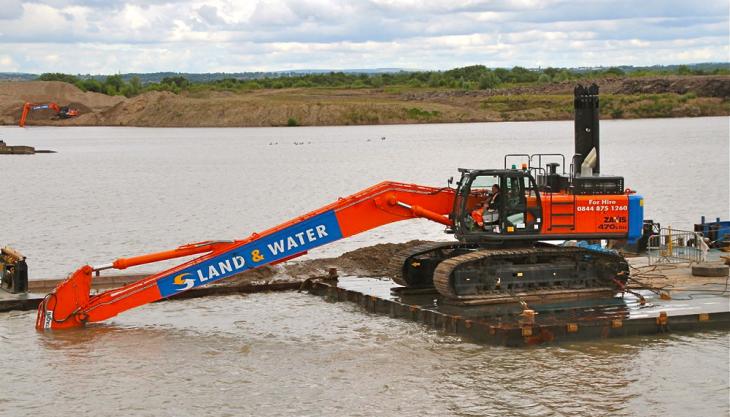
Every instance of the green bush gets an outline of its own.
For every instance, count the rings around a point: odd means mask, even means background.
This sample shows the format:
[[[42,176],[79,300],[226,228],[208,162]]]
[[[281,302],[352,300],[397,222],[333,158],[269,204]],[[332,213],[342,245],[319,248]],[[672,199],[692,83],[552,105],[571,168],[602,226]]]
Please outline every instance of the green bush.
[[[441,113],[437,111],[430,111],[424,110],[420,108],[413,107],[413,108],[406,109],[406,113],[408,118],[415,119],[428,119],[437,116]]]
[[[625,75],[625,72],[621,69],[617,67],[609,67],[605,72],[606,75],[622,76]]]
[[[623,117],[624,111],[621,109],[617,108],[610,110],[611,117],[614,119],[619,119]]]
[[[38,78],[38,80],[43,81],[57,81],[66,82],[72,84],[76,84],[81,80],[77,77],[72,75],[60,73],[42,73]]]
[[[488,71],[481,76],[479,80],[479,89],[489,89],[497,87],[501,81],[494,71]]]
[[[181,88],[184,88],[190,85],[190,83],[185,77],[181,76],[176,76],[174,77],[164,77],[161,81],[162,84],[168,84],[172,85],[173,84]],[[236,81],[235,79],[234,82]]]
[[[99,81],[95,79],[88,79],[80,81],[76,85],[81,89],[85,91],[90,91],[100,93],[104,93],[104,85]]]

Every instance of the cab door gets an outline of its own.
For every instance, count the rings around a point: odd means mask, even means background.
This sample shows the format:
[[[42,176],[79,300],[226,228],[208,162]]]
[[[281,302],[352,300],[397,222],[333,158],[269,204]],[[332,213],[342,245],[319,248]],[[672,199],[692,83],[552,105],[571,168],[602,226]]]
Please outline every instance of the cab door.
[[[501,223],[502,234],[539,234],[541,229],[542,219],[542,210],[540,202],[540,196],[534,179],[527,171],[520,171],[505,174],[502,179],[500,224]]]

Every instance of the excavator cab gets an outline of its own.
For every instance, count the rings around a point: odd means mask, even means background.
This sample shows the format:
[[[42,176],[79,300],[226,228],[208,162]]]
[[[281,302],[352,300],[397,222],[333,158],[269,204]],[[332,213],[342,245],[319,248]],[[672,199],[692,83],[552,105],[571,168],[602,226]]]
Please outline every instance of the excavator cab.
[[[528,170],[511,169],[493,170],[480,170],[460,169],[461,175],[451,216],[454,223],[454,233],[460,241],[469,243],[494,242],[503,242],[506,236],[514,236],[517,241],[522,236],[540,234],[542,223],[542,211],[539,192],[535,180]]]

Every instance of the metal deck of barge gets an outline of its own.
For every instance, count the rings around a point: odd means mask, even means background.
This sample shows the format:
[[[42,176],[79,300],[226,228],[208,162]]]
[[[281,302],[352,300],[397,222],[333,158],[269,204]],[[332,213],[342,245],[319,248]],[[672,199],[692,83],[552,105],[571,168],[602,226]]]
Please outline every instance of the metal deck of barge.
[[[510,346],[521,346],[552,342],[666,333],[672,331],[698,331],[712,329],[730,329],[730,296],[687,291],[671,300],[665,300],[651,291],[638,291],[645,299],[645,304],[641,304],[639,298],[630,294],[608,298],[534,303],[528,306],[534,314],[524,314],[520,303],[484,306],[464,306],[448,303],[437,292],[412,292],[399,290],[392,281],[357,277],[341,277],[337,279],[316,279],[309,282],[306,288],[312,293],[334,301],[349,301],[359,305],[369,312],[419,322],[435,329],[463,337],[474,342]]]

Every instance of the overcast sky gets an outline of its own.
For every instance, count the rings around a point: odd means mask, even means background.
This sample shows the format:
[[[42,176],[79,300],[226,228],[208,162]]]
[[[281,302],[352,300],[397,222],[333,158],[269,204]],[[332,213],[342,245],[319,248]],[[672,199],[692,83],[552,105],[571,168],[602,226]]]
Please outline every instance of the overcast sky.
[[[356,0],[352,1],[304,0],[241,1],[149,0],[0,0],[0,72],[18,71],[23,72],[110,73],[171,71],[186,72],[225,72],[312,69],[383,68],[444,69],[473,64],[502,67],[642,65],[730,61],[729,0],[574,0],[441,0]]]

